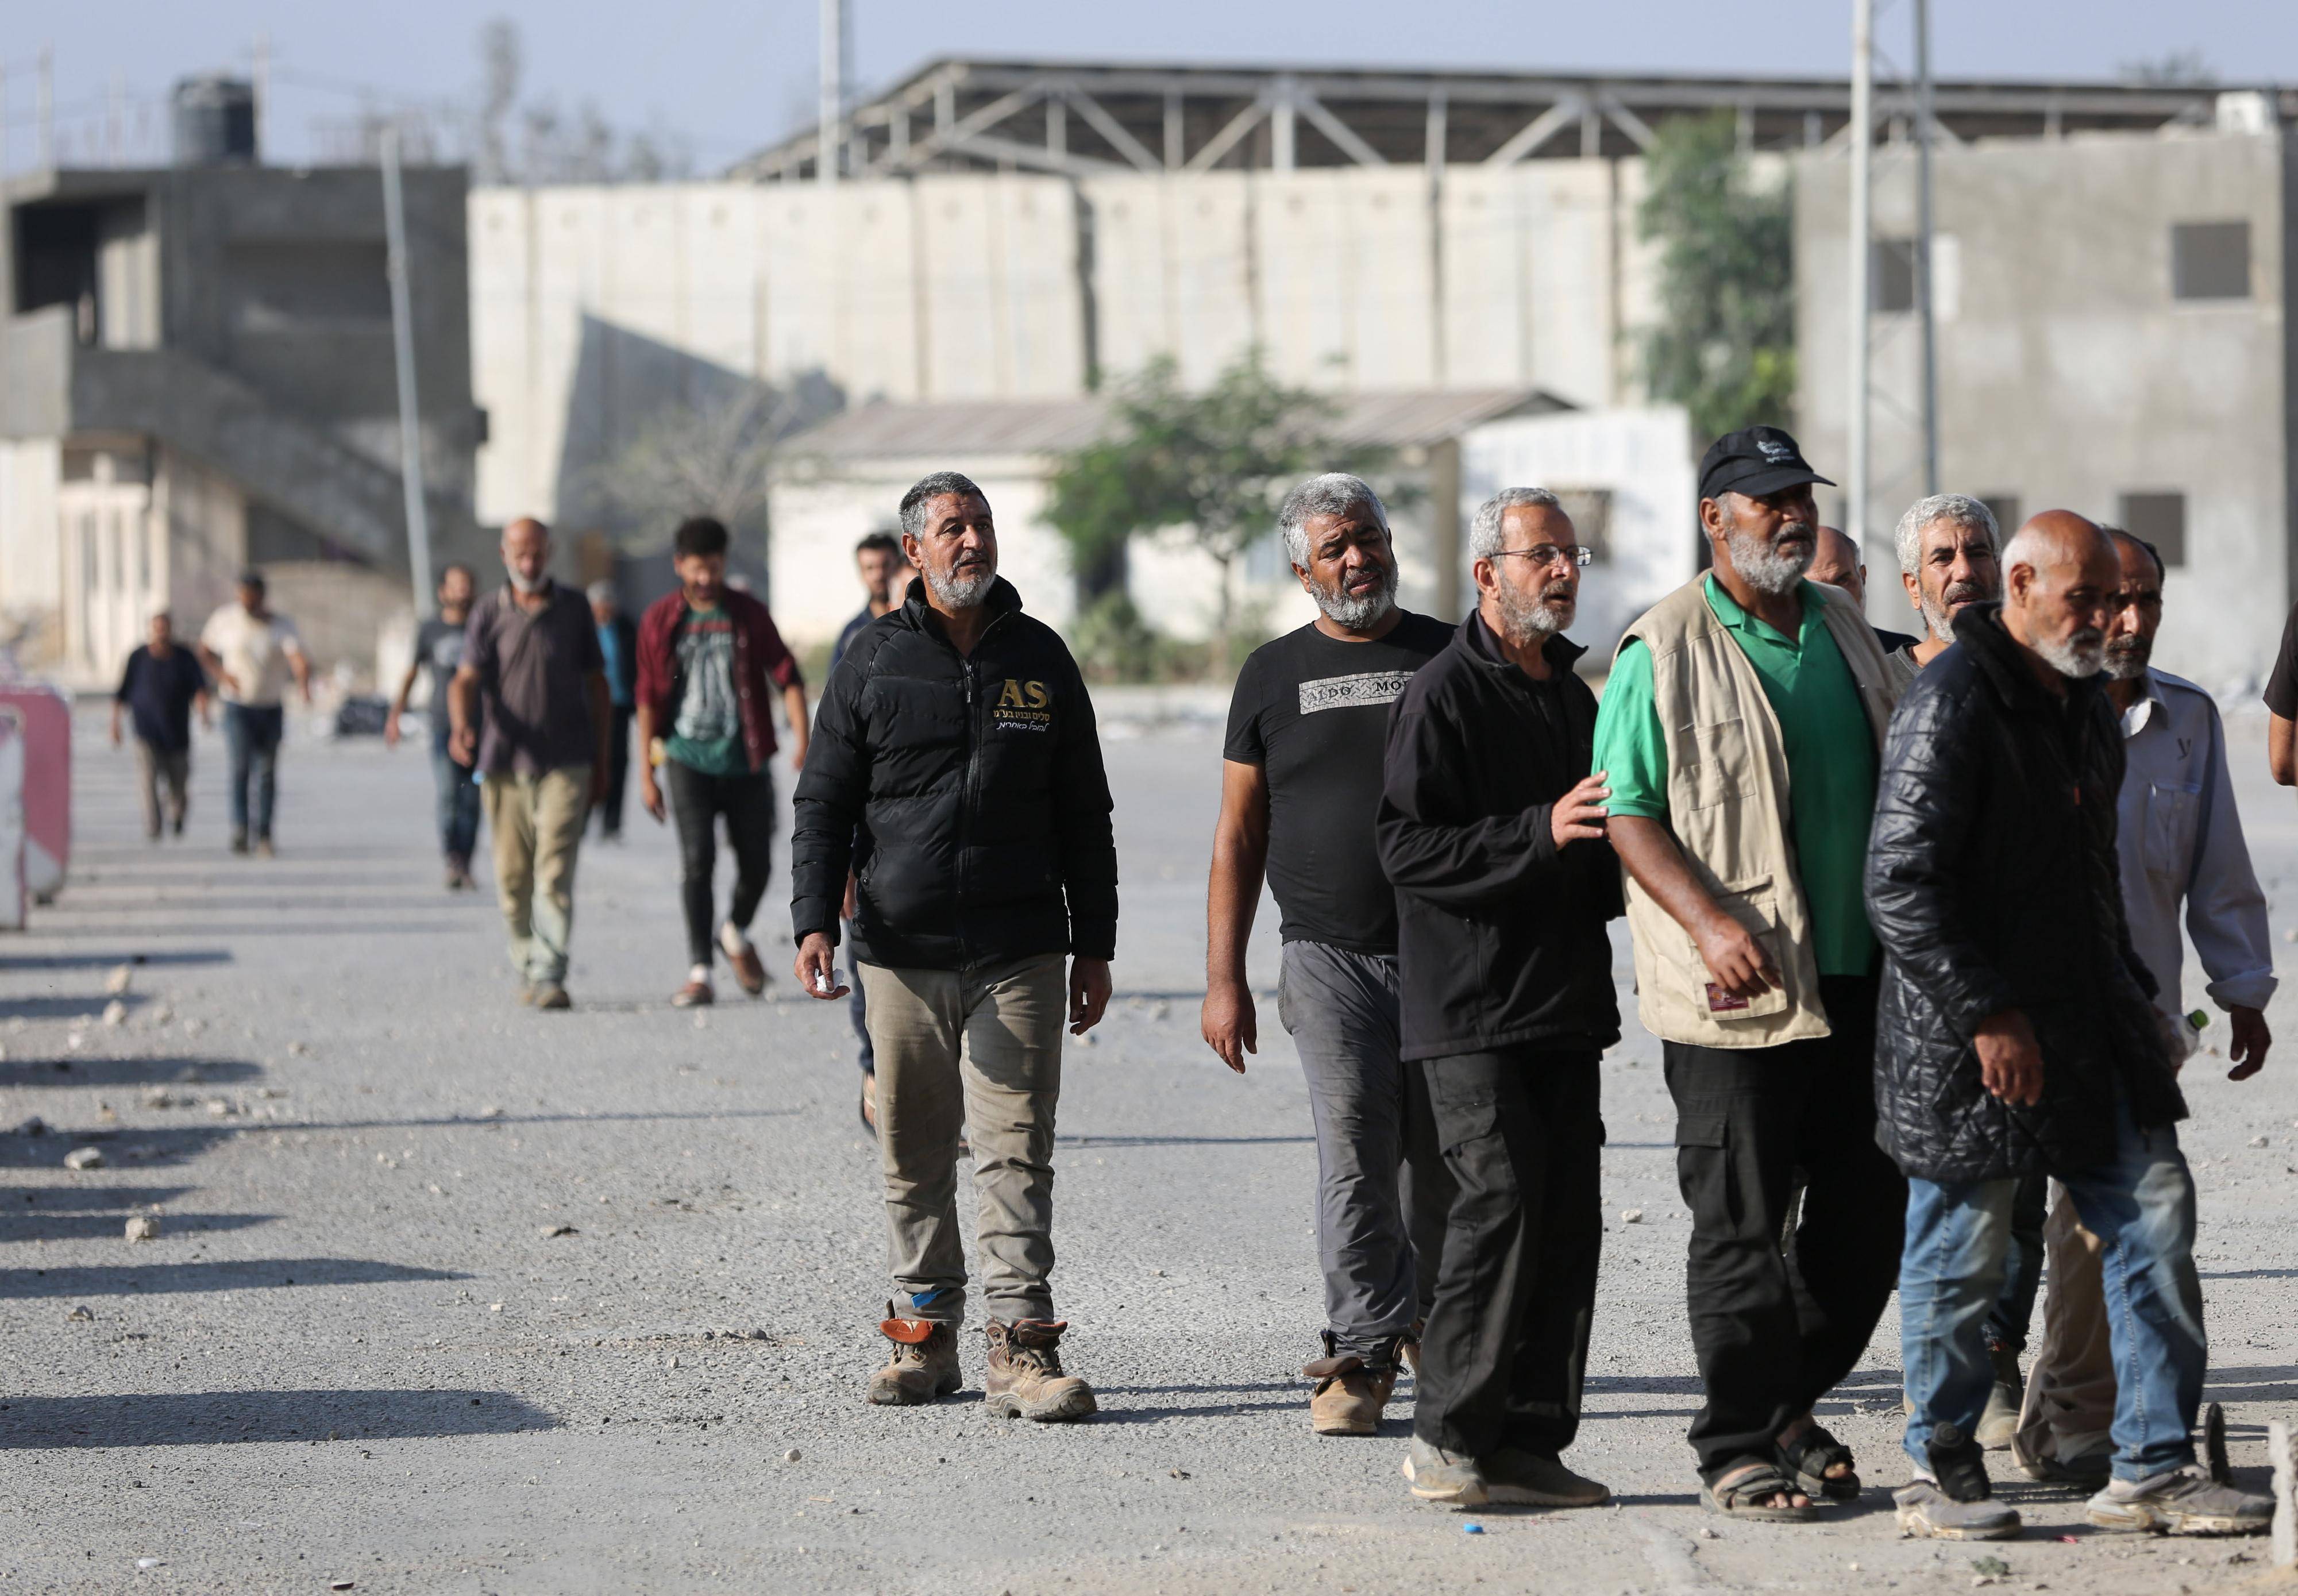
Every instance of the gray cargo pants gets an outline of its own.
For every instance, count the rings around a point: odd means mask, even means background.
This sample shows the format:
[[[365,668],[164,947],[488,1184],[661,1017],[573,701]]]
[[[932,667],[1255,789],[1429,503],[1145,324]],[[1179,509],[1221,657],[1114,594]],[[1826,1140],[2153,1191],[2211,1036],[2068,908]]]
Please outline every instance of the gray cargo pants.
[[[1407,1332],[1432,1302],[1455,1185],[1437,1145],[1424,1070],[1401,1063],[1396,959],[1352,952],[1316,942],[1294,940],[1284,945],[1277,1017],[1294,1039],[1310,1092],[1319,1168],[1317,1240],[1325,1282],[1327,1320],[1340,1352],[1376,1360],[1385,1355],[1390,1339]]]
[[[961,971],[858,966],[877,1074],[879,1139],[897,1316],[960,1324],[963,1321],[967,1270],[956,1207],[956,1170],[961,1128],[971,1135],[978,1207],[976,1225],[988,1315],[1003,1322],[1054,1318],[1048,1277],[1055,1257],[1050,1236],[1055,1111],[1067,1005],[1066,958],[1058,953]]]

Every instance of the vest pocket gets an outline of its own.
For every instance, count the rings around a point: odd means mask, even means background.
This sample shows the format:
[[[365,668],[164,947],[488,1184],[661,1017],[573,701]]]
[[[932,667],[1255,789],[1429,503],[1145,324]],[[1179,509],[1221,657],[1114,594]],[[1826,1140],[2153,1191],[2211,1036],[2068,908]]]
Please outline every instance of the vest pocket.
[[[1780,984],[1752,998],[1734,998],[1715,985],[1695,940],[1679,927],[1673,938],[1665,939],[1659,963],[1661,979],[1670,989],[1668,996],[1721,1025],[1756,1020],[1786,1012],[1791,1005]],[[1715,904],[1751,935],[1782,976],[1789,965],[1777,922],[1776,902],[1769,876],[1715,893]]]
[[[1679,773],[1691,808],[1707,808],[1746,796],[1751,790],[1752,769],[1745,720],[1736,716],[1693,725],[1688,731],[1692,757]]]

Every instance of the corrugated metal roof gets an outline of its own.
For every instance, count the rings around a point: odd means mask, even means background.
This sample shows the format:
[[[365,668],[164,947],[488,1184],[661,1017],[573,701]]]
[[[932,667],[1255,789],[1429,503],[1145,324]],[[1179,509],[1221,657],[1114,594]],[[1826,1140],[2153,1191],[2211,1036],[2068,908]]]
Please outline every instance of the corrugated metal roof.
[[[788,454],[829,459],[1052,454],[1073,451],[1102,436],[1110,406],[1104,395],[1057,400],[872,402],[839,414],[789,439],[784,447]],[[1335,396],[1340,408],[1332,427],[1336,441],[1355,446],[1404,447],[1434,443],[1502,416],[1573,408],[1542,391],[1525,387],[1357,393]]]

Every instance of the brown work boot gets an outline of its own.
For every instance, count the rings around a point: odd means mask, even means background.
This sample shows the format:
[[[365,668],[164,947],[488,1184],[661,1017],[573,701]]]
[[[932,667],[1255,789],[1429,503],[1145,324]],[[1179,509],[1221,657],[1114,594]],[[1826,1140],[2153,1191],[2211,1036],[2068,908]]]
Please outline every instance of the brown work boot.
[[[1057,1349],[1066,1321],[1021,1320],[1010,1324],[992,1319],[987,1327],[989,1351],[985,1388],[985,1403],[1000,1417],[1052,1422],[1082,1418],[1098,1410],[1093,1391],[1083,1379],[1064,1374]]]
[[[959,1391],[962,1382],[955,1326],[949,1323],[894,1317],[891,1302],[879,1328],[894,1344],[889,1363],[872,1375],[868,1389],[868,1402],[880,1405],[916,1405]]]
[[[1327,1356],[1306,1365],[1302,1372],[1316,1381],[1310,1405],[1312,1428],[1317,1435],[1376,1435],[1383,1410],[1398,1377],[1393,1361],[1385,1368],[1376,1368],[1357,1354],[1338,1354],[1335,1336],[1329,1331],[1322,1333]]]

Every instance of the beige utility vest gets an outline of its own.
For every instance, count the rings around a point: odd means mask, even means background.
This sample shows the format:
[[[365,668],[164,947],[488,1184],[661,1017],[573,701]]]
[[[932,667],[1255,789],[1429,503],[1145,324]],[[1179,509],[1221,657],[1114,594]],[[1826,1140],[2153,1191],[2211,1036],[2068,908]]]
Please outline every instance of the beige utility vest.
[[[1721,907],[1756,937],[1784,979],[1784,986],[1748,1001],[1710,991],[1710,976],[1690,935],[1630,876],[1625,882],[1627,917],[1633,939],[1640,1019],[1647,1030],[1666,1040],[1720,1048],[1755,1048],[1830,1034],[1819,992],[1807,903],[1801,885],[1790,830],[1790,784],[1781,728],[1758,675],[1706,599],[1704,574],[1662,600],[1630,626],[1619,646],[1640,641],[1650,652],[1655,699],[1667,758],[1668,824],[1693,874]],[[1874,732],[1878,759],[1897,692],[1875,632],[1839,589],[1806,583],[1805,603],[1824,601],[1821,616],[1852,675]]]

